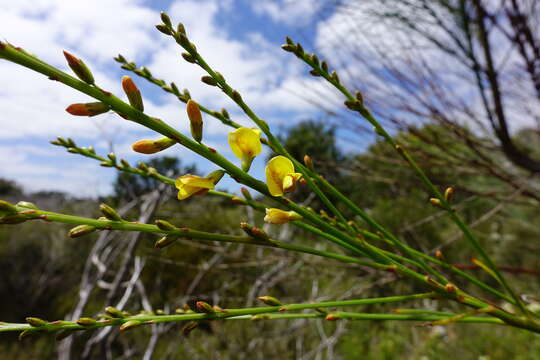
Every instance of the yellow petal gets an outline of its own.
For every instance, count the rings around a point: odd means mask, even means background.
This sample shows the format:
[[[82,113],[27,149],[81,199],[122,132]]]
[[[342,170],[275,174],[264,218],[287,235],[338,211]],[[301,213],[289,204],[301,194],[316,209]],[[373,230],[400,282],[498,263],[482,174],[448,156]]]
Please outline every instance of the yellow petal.
[[[268,162],[266,169],[266,178],[268,187],[270,192],[272,196],[280,196],[284,194],[284,178],[290,174],[294,174],[294,166],[292,162],[287,158],[281,155],[273,158]]]
[[[266,208],[266,216],[264,217],[264,221],[275,224],[282,224],[287,223],[291,221],[300,220],[302,217],[294,211],[286,211],[275,208]]]
[[[283,180],[283,192],[285,193],[294,191],[296,187],[297,180],[299,180],[302,176],[302,174],[298,173],[292,173],[286,175]]]
[[[214,189],[214,183],[211,179],[207,178],[203,178],[193,175],[189,174],[180,177],[176,179],[175,184],[176,188],[179,190],[178,195],[178,199],[181,200],[185,199],[191,196],[191,195],[199,193],[205,190]]]
[[[179,200],[183,200],[189,197],[194,194],[200,190],[200,188],[189,186],[184,186],[186,185],[179,187],[178,198]]]
[[[243,159],[246,157],[253,158],[261,153],[262,147],[260,140],[260,130],[241,127],[230,133],[228,137],[229,144],[233,152],[239,159]]]
[[[203,178],[196,176],[189,176],[191,177],[186,177],[180,180],[182,184],[192,187],[204,188],[208,189],[212,189],[214,188],[214,184],[212,180],[208,178]]]

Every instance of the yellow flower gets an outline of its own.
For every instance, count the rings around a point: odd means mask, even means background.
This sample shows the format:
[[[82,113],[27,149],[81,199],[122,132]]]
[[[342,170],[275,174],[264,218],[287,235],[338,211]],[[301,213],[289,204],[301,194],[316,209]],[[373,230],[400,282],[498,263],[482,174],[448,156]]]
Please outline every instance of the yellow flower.
[[[266,168],[266,178],[269,191],[272,196],[281,196],[285,193],[293,191],[296,187],[296,181],[303,175],[294,172],[294,166],[291,160],[283,156],[276,156],[269,161]]]
[[[215,184],[220,180],[224,173],[221,169],[213,172],[206,177],[201,177],[194,175],[188,174],[180,177],[176,179],[175,184],[176,188],[179,190],[178,195],[178,200],[183,200],[193,195],[200,195],[204,194],[210,190],[214,188]]]
[[[275,208],[266,208],[266,216],[264,217],[264,221],[275,224],[282,224],[290,222],[288,221],[293,221],[302,219],[302,216],[297,213],[293,211],[286,211]]]
[[[262,146],[260,140],[260,130],[241,127],[232,132],[229,133],[228,140],[233,152],[242,162],[242,169],[247,172],[249,170],[252,160],[262,152]]]

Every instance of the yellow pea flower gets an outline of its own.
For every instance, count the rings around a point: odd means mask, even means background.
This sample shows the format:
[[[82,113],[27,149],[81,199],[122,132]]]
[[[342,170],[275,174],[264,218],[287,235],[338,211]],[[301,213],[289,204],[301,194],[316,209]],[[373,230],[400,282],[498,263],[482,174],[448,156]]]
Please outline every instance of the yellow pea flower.
[[[302,174],[294,172],[294,166],[291,160],[281,155],[273,158],[269,161],[266,167],[266,178],[269,191],[272,196],[281,196],[285,193],[293,191],[296,187],[296,182],[301,178]]]
[[[302,219],[302,216],[297,213],[293,211],[286,211],[275,208],[266,208],[266,216],[264,217],[264,221],[274,224],[283,224],[288,222]]]
[[[178,195],[178,200],[183,200],[193,195],[200,195],[204,194],[210,190],[215,188],[214,187],[224,174],[224,171],[218,170],[213,172],[206,177],[201,177],[194,175],[188,174],[180,177],[176,179],[175,184],[176,188],[179,190]]]
[[[260,130],[242,127],[230,132],[228,138],[229,144],[234,154],[241,160],[242,168],[246,173],[249,169],[254,158],[262,152],[262,146],[260,140]]]

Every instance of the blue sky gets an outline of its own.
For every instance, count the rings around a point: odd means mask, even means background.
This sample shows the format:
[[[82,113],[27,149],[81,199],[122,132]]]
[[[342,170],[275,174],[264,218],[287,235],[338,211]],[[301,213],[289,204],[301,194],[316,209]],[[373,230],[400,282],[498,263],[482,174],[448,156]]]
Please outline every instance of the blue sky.
[[[0,37],[67,71],[61,50],[65,49],[82,58],[92,70],[99,85],[121,97],[120,79],[125,73],[112,58],[119,53],[141,65],[148,66],[155,76],[174,82],[181,88],[188,88],[196,101],[212,109],[227,108],[234,120],[249,126],[253,124],[216,88],[206,86],[199,81],[202,71],[194,65],[185,63],[179,56],[180,50],[170,39],[155,30],[154,25],[159,22],[159,10],[167,10],[174,22],[183,22],[200,52],[214,68],[222,72],[234,87],[240,89],[248,104],[276,130],[285,128],[307,118],[324,119],[320,110],[299,96],[309,87],[318,89],[330,99],[337,99],[337,95],[319,80],[307,75],[307,68],[294,57],[279,48],[287,34],[301,41],[307,49],[316,49],[325,22],[332,21],[333,12],[323,10],[323,0],[279,1],[218,0],[160,1],[98,0],[94,1],[27,0],[18,2],[0,1]],[[82,196],[96,196],[109,194],[115,170],[98,167],[97,162],[71,154],[47,143],[57,136],[71,137],[81,146],[93,146],[103,156],[112,147],[117,155],[132,162],[147,160],[148,156],[134,153],[129,146],[138,139],[160,137],[140,126],[129,122],[111,113],[92,118],[72,117],[63,110],[71,103],[92,101],[90,98],[60,84],[51,82],[40,75],[0,60],[0,83],[7,84],[0,88],[0,106],[3,110],[0,119],[0,176],[17,181],[30,191],[59,190]],[[133,78],[142,90],[147,114],[160,118],[185,133],[189,133],[185,107],[171,96],[137,78]],[[227,133],[231,130],[206,116],[204,142],[235,162],[227,144]],[[184,164],[195,163],[202,173],[215,169],[214,165],[178,145],[159,154],[179,157]],[[264,166],[264,155],[255,160],[251,173],[262,179]],[[221,185],[235,192],[238,186],[232,181],[225,180]]]

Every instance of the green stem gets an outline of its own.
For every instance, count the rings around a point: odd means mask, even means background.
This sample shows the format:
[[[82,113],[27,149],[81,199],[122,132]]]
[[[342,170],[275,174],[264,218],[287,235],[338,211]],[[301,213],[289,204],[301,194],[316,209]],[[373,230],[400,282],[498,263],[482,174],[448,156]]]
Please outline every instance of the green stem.
[[[405,301],[416,300],[433,297],[435,293],[423,293],[418,294],[376,298],[336,301],[323,302],[303,304],[296,304],[272,306],[237,309],[227,309],[210,313],[197,313],[166,315],[156,315],[142,314],[130,316],[100,320],[91,325],[85,326],[81,325],[74,321],[69,321],[49,322],[42,326],[34,327],[28,324],[20,324],[0,323],[0,332],[8,332],[29,330],[39,332],[52,332],[62,330],[86,330],[100,328],[110,326],[118,326],[131,321],[137,321],[143,324],[150,324],[170,322],[176,322],[189,320],[194,321],[232,318],[245,315],[253,315],[289,311],[332,307],[353,306],[367,305],[400,302]]]
[[[403,147],[399,146],[372,114],[363,106],[356,111],[374,127],[377,134],[381,135],[389,145],[391,145],[410,166],[434,197],[440,200],[442,206],[449,214],[451,218],[463,233],[465,237],[472,245],[491,269],[494,271],[498,279],[505,289],[512,297],[520,309],[525,314],[529,314],[521,300],[508,284],[506,280],[498,270],[495,264],[482,247],[476,238],[470,231],[468,227],[447,201],[443,195],[427,176]],[[309,57],[304,54],[300,55],[296,55],[309,65],[343,94],[348,100],[354,102],[358,100],[338,81],[320,67],[319,64],[315,64]],[[339,196],[349,207],[353,206],[353,208],[365,221],[370,217],[362,215],[363,211],[355,206],[351,201],[344,196]],[[401,247],[401,243],[390,234],[385,233],[377,227],[376,228],[393,241],[396,241],[396,245]],[[332,193],[337,196],[337,191]],[[375,225],[373,222],[369,225]]]
[[[23,215],[29,220],[37,219],[54,222],[76,225],[89,225],[101,230],[109,230],[134,231],[167,235],[174,236],[187,240],[199,240],[238,243],[278,248],[291,251],[309,254],[350,263],[354,263],[360,265],[382,270],[389,270],[390,266],[343,255],[314,249],[295,245],[271,239],[267,240],[256,239],[252,237],[221,234],[199,231],[187,228],[179,228],[176,230],[163,230],[155,225],[132,222],[94,219],[57,213],[48,211],[24,208],[18,207],[19,215]]]
[[[471,275],[447,263],[404,245],[408,250],[432,263],[441,266],[450,271],[467,279],[479,287],[512,304],[516,304],[514,300]],[[84,148],[76,148],[71,148],[70,152],[80,154],[84,156],[92,158],[102,162],[108,162],[119,170],[146,177],[153,177],[162,182],[174,185],[175,180],[158,173],[153,173],[150,175],[145,171],[131,167],[121,166]],[[254,200],[244,199],[229,193],[217,191],[209,191],[209,194],[214,195],[233,200],[244,205],[248,205],[256,210],[264,213],[266,208],[265,204]],[[336,241],[336,238],[308,224],[296,220],[293,224],[300,228],[318,235],[332,241]],[[383,250],[388,256],[398,261],[420,267],[416,261]],[[381,240],[380,236],[365,230],[360,230],[361,234],[369,238],[376,240]],[[382,240],[387,240],[390,244],[394,243],[382,236]]]

